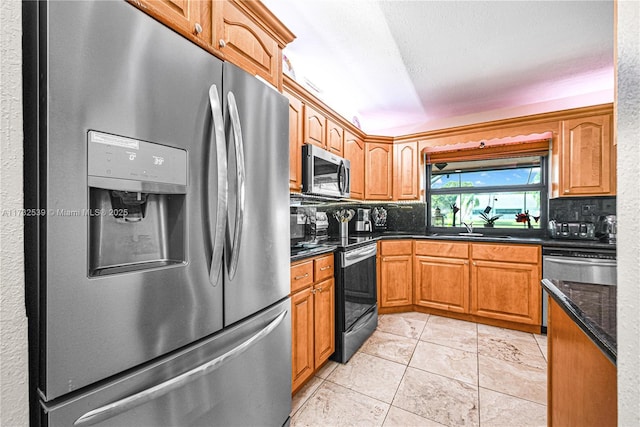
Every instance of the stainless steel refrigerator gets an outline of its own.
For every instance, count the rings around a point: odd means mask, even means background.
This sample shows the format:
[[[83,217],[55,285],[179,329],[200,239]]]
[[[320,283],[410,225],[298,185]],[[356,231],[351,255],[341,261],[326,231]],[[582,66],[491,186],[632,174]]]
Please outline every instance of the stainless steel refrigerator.
[[[288,422],[291,400],[291,345],[289,288],[288,159],[288,101],[280,93],[231,64],[219,60],[124,1],[24,2],[25,180],[26,216],[27,306],[29,321],[32,425],[67,426],[147,426],[282,425]]]

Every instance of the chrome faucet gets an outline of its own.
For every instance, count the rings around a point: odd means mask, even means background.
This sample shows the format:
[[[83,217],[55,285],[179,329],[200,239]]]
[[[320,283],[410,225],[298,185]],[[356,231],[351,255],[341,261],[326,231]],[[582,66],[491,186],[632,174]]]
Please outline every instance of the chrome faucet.
[[[463,222],[463,224],[467,230],[468,233],[473,233],[473,223],[468,224],[465,222]]]

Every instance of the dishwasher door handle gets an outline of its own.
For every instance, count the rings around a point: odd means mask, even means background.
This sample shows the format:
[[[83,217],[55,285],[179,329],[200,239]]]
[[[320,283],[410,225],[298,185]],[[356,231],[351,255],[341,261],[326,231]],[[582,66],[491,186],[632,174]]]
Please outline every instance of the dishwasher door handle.
[[[561,257],[544,257],[543,263],[551,262],[553,263],[565,265],[573,265],[592,266],[615,267],[617,266],[617,260],[597,259],[577,259]]]

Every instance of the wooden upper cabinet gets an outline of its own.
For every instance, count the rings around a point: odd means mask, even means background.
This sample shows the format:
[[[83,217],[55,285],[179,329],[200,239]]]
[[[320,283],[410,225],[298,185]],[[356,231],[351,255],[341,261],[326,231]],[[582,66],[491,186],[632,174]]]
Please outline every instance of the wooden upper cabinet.
[[[394,179],[393,190],[394,196],[394,200],[417,200],[419,196],[418,183],[419,176],[418,169],[419,165],[418,158],[418,146],[417,142],[409,142],[394,145],[394,167],[393,171]]]
[[[327,135],[326,140],[327,146],[327,150],[342,157],[343,157],[343,152],[344,130],[343,128],[330,119],[327,119]]]
[[[210,1],[190,0],[129,0],[130,3],[142,10],[167,26],[193,41],[201,45],[208,45],[211,39],[212,33],[212,4]]]
[[[559,174],[560,181],[559,196],[576,196],[615,195],[615,156],[611,154],[613,150],[611,130],[611,114],[602,115],[562,121],[561,129],[562,135],[561,141],[560,164],[561,170]]]
[[[302,101],[284,89],[283,94],[288,97],[289,101],[289,188],[291,192],[300,192],[302,188],[302,150],[303,138],[304,116],[303,105]]]
[[[391,200],[393,196],[392,190],[393,166],[393,145],[391,144],[366,142],[365,147],[365,198],[372,200]]]
[[[304,111],[305,111],[304,118],[305,116],[304,125],[304,143],[316,145],[324,149],[327,149],[326,138],[327,120],[323,114],[308,104],[305,104]]]
[[[241,2],[223,1],[214,1],[216,17],[214,31],[213,44],[218,46],[226,59],[238,65],[250,73],[261,77],[275,86],[279,88],[279,75],[281,74],[282,58],[277,42],[259,25],[242,11],[239,9]]]
[[[344,143],[343,156],[350,161],[351,177],[351,186],[350,190],[351,198],[362,200],[365,196],[365,187],[364,183],[365,169],[364,165],[365,157],[365,145],[363,140],[354,135],[350,131],[345,131],[344,136]]]

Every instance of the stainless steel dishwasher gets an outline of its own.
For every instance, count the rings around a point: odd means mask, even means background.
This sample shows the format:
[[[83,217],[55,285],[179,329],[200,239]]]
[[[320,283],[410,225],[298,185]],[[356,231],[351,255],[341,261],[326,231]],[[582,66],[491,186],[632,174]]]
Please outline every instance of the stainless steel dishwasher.
[[[609,285],[617,285],[617,266],[616,253],[614,249],[600,249],[543,247],[543,278]],[[547,293],[543,290],[542,319],[543,332],[547,330]]]

